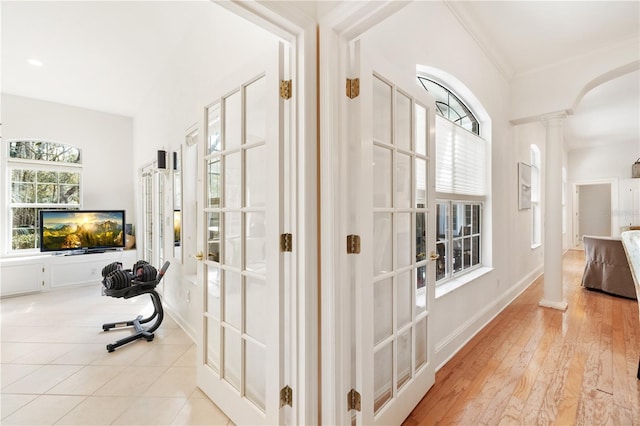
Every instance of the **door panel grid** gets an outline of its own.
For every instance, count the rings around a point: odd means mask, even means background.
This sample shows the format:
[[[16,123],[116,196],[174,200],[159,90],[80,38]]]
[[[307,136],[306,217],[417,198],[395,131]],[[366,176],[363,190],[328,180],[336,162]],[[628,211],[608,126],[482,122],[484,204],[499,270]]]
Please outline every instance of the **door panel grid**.
[[[371,374],[371,394],[363,396],[372,400],[364,406],[371,407],[374,421],[388,422],[388,413],[396,410],[398,398],[403,389],[415,381],[428,361],[428,318],[429,312],[427,287],[428,273],[427,243],[428,205],[428,114],[425,106],[374,71],[371,75],[371,124],[370,133],[369,148],[364,141],[363,149],[371,149],[371,167],[363,170],[370,173],[371,193],[372,236],[371,261],[362,264],[370,267],[368,275],[365,270],[363,277],[370,277],[372,295],[370,312],[373,323],[370,346],[362,351],[372,350],[371,370],[362,374]]]
[[[266,309],[265,305],[266,287],[266,215],[265,187],[267,168],[263,161],[266,141],[264,104],[265,78],[260,76],[208,108],[208,152],[205,158],[207,172],[207,206],[204,213],[208,224],[206,263],[208,289],[205,302],[206,352],[205,361],[215,374],[262,411],[266,411]]]
[[[215,82],[210,105],[204,106],[201,121],[204,137],[198,151],[199,169],[198,178],[199,196],[197,203],[199,231],[197,239],[202,252],[193,256],[200,261],[197,272],[202,291],[199,302],[202,309],[201,324],[198,335],[197,384],[235,424],[281,424],[293,410],[280,405],[280,390],[296,381],[290,377],[298,359],[291,357],[285,365],[285,347],[294,334],[284,334],[292,312],[285,304],[285,297],[291,290],[290,260],[297,255],[279,251],[279,237],[295,213],[284,208],[290,193],[290,184],[282,170],[288,151],[289,113],[285,114],[293,105],[279,96],[280,83],[287,68],[286,44],[273,38],[255,58],[237,69],[225,79]]]

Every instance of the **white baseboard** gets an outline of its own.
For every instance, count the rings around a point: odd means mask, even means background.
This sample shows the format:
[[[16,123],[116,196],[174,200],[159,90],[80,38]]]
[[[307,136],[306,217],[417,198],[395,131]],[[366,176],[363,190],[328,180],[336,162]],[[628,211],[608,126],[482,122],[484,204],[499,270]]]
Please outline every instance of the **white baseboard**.
[[[163,308],[166,314],[170,315],[171,317],[180,327],[191,339],[195,343],[197,342],[196,337],[196,333],[195,331],[184,318],[177,313],[169,306],[163,305]]]

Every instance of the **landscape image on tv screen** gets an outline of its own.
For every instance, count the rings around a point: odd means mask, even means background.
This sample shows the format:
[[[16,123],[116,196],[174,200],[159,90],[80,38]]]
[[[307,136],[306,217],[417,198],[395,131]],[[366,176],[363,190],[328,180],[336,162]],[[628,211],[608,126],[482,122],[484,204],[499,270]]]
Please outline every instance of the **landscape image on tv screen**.
[[[124,228],[125,224],[124,211],[66,211],[41,211],[40,224],[41,251],[81,250],[79,249],[94,250],[120,248],[124,247]]]

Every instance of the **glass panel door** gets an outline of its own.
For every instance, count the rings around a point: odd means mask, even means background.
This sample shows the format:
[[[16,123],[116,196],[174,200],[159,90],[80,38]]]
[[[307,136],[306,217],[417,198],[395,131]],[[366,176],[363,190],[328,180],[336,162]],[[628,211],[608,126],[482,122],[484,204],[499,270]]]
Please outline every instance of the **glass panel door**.
[[[432,148],[430,139],[434,107],[433,100],[421,93],[416,85],[395,83],[393,70],[378,70],[368,62],[372,58],[362,54],[361,59],[361,136],[360,145],[362,162],[360,184],[361,197],[354,206],[357,216],[362,219],[362,247],[359,280],[356,284],[355,310],[361,315],[356,321],[356,335],[362,336],[357,340],[356,389],[362,392],[362,411],[356,418],[358,424],[400,424],[433,383],[435,378],[429,320],[435,285],[435,263],[427,253],[435,250],[433,230],[435,223],[431,162]]]
[[[198,380],[201,387],[236,424],[271,424],[280,422],[279,390],[282,386],[281,360],[284,355],[282,338],[283,332],[282,298],[284,285],[281,281],[282,257],[279,248],[279,234],[281,230],[283,183],[280,176],[282,147],[279,120],[283,119],[278,91],[278,73],[266,70],[234,86],[229,86],[223,95],[206,108],[204,156],[204,200],[202,212],[206,238],[203,255],[202,272],[205,290],[203,294],[203,328]]]

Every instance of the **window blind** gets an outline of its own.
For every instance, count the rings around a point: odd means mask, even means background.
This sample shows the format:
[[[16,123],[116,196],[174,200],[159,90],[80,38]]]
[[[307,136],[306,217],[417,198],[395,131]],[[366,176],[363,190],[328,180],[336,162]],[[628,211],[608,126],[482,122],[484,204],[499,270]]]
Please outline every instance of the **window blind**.
[[[456,125],[452,122],[436,115],[436,192],[480,196],[486,195],[486,166],[486,141],[474,134]]]

